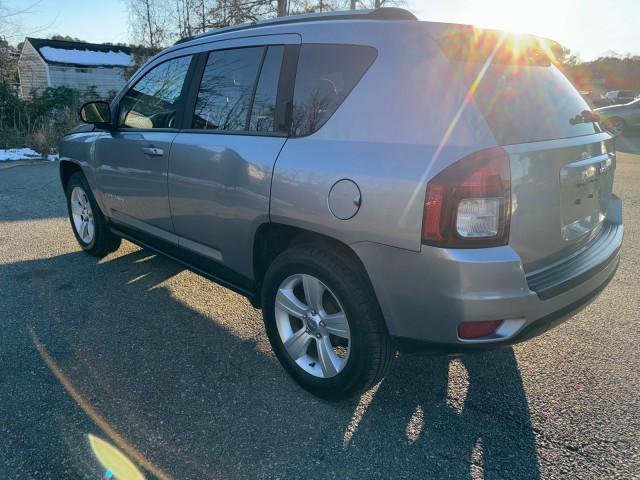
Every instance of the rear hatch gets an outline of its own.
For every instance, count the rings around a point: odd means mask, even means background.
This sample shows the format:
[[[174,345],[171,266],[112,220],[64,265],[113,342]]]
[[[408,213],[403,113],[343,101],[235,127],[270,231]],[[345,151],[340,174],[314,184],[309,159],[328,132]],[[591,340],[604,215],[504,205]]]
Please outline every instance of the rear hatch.
[[[612,192],[615,157],[612,139],[596,124],[585,120],[580,113],[591,109],[576,89],[554,64],[554,52],[560,51],[557,44],[537,37],[511,35],[500,32],[457,27],[450,27],[440,32],[438,43],[470,88],[474,101],[494,135],[497,145],[503,146],[510,156],[512,184],[512,209],[509,244],[520,254],[526,272],[539,269],[578,250],[601,231]]]

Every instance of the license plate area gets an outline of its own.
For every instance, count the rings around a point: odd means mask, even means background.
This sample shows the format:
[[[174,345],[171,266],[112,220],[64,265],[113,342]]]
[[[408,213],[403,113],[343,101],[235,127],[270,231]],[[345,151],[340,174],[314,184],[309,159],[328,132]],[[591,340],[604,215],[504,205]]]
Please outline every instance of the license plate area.
[[[606,216],[607,205],[612,191],[613,179],[613,171],[615,167],[615,157],[611,152],[571,163],[562,167],[560,171],[562,226],[562,236],[565,241],[569,242],[588,233],[600,224]]]

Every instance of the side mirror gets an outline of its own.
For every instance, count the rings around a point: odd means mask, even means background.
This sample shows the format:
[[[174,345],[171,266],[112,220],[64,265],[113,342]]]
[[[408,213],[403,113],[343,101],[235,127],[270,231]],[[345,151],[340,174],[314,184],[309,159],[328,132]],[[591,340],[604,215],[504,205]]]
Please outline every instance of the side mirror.
[[[94,101],[83,104],[79,111],[80,118],[83,122],[103,127],[107,126],[111,124],[111,112],[109,103],[105,101]]]

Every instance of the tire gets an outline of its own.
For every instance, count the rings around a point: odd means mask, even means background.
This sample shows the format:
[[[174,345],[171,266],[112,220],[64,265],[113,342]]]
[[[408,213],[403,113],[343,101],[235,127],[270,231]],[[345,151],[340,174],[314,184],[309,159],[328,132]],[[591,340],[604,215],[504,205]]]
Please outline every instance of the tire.
[[[619,136],[623,134],[626,130],[626,122],[622,118],[618,117],[612,117],[606,121],[606,127],[609,132],[610,133],[615,136]]]
[[[91,255],[101,258],[118,249],[122,240],[112,233],[92,193],[85,176],[80,172],[74,172],[68,180],[66,187],[67,208],[72,229],[77,241],[83,250]]]
[[[339,258],[317,247],[304,245],[291,248],[277,257],[268,269],[263,282],[262,297],[263,315],[266,331],[273,350],[286,371],[305,389],[318,397],[328,400],[340,400],[352,397],[367,390],[381,380],[389,369],[395,352],[379,306],[365,273],[357,269],[351,268]],[[320,309],[307,311],[305,319],[300,317],[298,307],[313,305],[313,301],[307,302],[307,284],[321,286]],[[300,357],[295,360],[291,354],[291,340],[297,335],[301,342],[308,339],[309,334],[313,337]],[[349,329],[345,329],[343,323],[337,324],[332,319],[340,318],[343,313]],[[298,301],[293,307],[289,302],[292,292]],[[327,319],[323,332],[322,318]],[[290,327],[286,325],[298,324],[299,328]],[[348,340],[343,338],[347,330]],[[335,361],[325,361],[329,357]],[[287,308],[281,308],[286,303]]]

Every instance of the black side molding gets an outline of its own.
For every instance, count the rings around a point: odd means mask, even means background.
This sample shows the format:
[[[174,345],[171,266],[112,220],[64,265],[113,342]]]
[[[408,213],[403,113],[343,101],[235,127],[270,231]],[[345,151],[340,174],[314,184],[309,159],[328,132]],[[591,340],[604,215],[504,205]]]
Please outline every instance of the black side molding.
[[[189,270],[246,297],[254,307],[259,308],[259,296],[256,292],[255,282],[244,276],[213,260],[191,251],[178,246],[124,226],[111,224],[110,229],[113,233],[136,244],[141,247],[149,249],[181,264]]]

